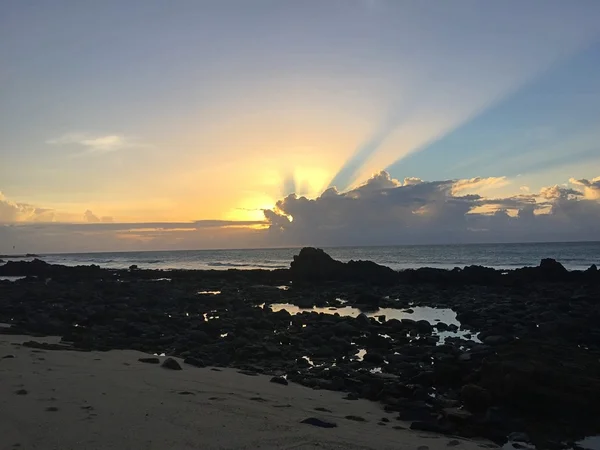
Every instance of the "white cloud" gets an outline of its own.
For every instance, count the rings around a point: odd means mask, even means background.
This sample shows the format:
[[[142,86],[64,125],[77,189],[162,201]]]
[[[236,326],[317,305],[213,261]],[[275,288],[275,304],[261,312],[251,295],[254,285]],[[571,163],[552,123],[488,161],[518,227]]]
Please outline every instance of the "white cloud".
[[[52,221],[54,218],[54,210],[43,208],[39,208],[29,204],[14,202],[6,198],[2,192],[0,192],[0,223],[32,222],[47,221]]]
[[[50,145],[67,146],[78,146],[81,150],[73,156],[98,155],[113,152],[129,148],[140,147],[147,147],[147,145],[143,144],[132,138],[121,135],[114,134],[102,135],[95,135],[87,133],[67,133],[59,137],[47,140],[46,143]]]

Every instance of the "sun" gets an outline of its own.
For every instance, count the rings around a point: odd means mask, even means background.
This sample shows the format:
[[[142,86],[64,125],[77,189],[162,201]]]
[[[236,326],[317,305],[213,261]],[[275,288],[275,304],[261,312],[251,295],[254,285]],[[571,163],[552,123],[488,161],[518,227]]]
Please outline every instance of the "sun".
[[[265,194],[255,193],[248,196],[236,204],[236,206],[229,211],[226,216],[226,220],[237,221],[265,221],[264,210],[267,209],[271,209],[275,208],[276,200]]]

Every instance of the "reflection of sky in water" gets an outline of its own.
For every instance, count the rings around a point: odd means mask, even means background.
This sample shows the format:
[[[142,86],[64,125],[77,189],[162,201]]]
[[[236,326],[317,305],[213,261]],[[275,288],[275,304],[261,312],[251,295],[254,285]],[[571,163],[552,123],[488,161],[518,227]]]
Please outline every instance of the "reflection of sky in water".
[[[591,436],[577,442],[576,444],[585,449],[594,450],[600,450],[600,435],[596,436]]]
[[[435,308],[427,307],[412,307],[412,314],[401,309],[387,308],[381,308],[375,312],[365,312],[365,316],[372,317],[385,316],[386,320],[394,319],[403,320],[401,319],[426,320],[433,325],[436,323],[436,319],[449,325],[453,324],[459,326],[460,324],[456,318],[456,313],[450,309]],[[355,317],[362,313],[359,309],[347,306],[339,308],[333,308],[329,307],[321,308],[316,307],[305,309],[299,307],[291,304],[271,304],[271,309],[275,312],[282,310],[286,310],[291,314],[296,314],[304,312],[313,312],[329,314],[339,314],[340,316]]]
[[[209,291],[211,290],[207,290],[203,291],[198,291],[197,294],[200,295],[217,295],[221,294],[221,291],[219,290]]]
[[[0,276],[0,281],[15,281],[26,278],[27,277],[21,276]]]
[[[419,320],[426,320],[432,325],[442,322],[448,325],[455,325],[460,327],[460,323],[457,319],[456,314],[452,309],[446,308],[418,307],[411,307],[412,313],[402,309],[386,308],[381,308],[375,312],[365,312],[365,316],[376,318],[383,315],[386,320],[395,319],[400,320],[404,319]],[[312,312],[330,314],[338,314],[342,316],[355,318],[363,312],[358,309],[348,306],[338,308],[326,307],[301,308],[291,304],[280,303],[269,305],[274,312],[285,310],[294,315],[304,312]],[[448,337],[458,337],[467,339],[466,335],[471,334],[469,330],[460,330],[456,332],[448,331],[437,332],[434,328],[434,333],[440,337],[439,344],[443,344]],[[480,342],[474,334],[469,338],[476,342]],[[362,356],[358,357],[362,360]]]

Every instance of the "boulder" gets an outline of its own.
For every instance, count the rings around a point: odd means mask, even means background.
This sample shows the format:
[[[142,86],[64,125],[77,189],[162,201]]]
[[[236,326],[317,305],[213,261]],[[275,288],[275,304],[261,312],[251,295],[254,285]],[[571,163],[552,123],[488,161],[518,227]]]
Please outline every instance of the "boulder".
[[[460,395],[465,406],[469,411],[476,412],[483,412],[490,406],[492,398],[490,393],[486,389],[474,384],[467,384],[462,387]]]
[[[287,386],[289,384],[286,378],[278,376],[277,376],[270,378],[270,382],[277,384],[283,385]]]
[[[172,358],[168,358],[162,363],[162,367],[167,369],[174,370],[182,370],[182,368],[178,362],[174,359]]]
[[[291,277],[293,282],[314,282],[337,281],[364,282],[378,284],[392,284],[396,282],[398,278],[398,274],[390,268],[376,264],[370,261],[352,261],[345,263],[335,260],[321,249],[307,247],[302,249],[298,255],[295,255],[290,267]]]
[[[550,258],[545,258],[547,259],[542,259],[540,264],[539,269],[545,279],[547,279],[551,281],[559,279],[563,279],[570,274],[567,269],[560,263],[555,260]]]

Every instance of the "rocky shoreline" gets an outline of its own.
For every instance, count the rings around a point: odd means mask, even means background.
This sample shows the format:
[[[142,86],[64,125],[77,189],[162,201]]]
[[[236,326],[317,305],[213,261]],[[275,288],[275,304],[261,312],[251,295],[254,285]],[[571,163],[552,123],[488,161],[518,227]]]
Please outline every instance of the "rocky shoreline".
[[[0,281],[0,322],[11,326],[0,328],[2,334],[59,335],[65,343],[51,348],[86,350],[130,349],[181,357],[192,367],[225,366],[282,377],[313,388],[347,392],[349,398],[365,398],[380,402],[386,410],[397,412],[400,420],[412,422],[413,429],[470,437],[485,437],[501,445],[508,440],[533,442],[538,448],[574,447],[573,441],[600,433],[600,273],[594,265],[586,271],[568,271],[555,260],[543,260],[538,267],[502,271],[475,266],[451,270],[421,269],[398,272],[371,262],[337,262],[318,249],[303,249],[287,270],[209,271],[112,270],[93,266],[66,267],[47,264],[39,260],[10,262],[0,266],[0,276],[23,276],[19,281]],[[452,323],[410,319],[412,311],[422,306],[454,310],[462,332]],[[382,307],[403,311],[402,318],[381,315]],[[305,309],[297,315],[274,306],[282,304]],[[363,311],[355,317],[343,315],[348,309]],[[49,348],[33,339],[28,346]]]

